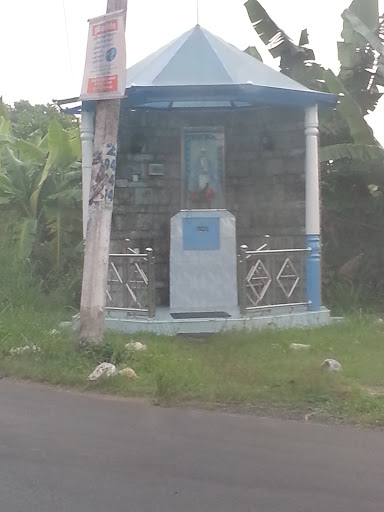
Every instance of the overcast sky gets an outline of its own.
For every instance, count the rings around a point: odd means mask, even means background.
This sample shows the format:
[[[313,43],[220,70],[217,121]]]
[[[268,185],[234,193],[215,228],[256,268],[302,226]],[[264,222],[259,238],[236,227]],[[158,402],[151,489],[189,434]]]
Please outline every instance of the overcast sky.
[[[105,13],[107,0],[0,0],[0,16],[1,22],[0,39],[1,57],[0,94],[8,104],[23,98],[33,103],[46,103],[55,98],[66,98],[79,95],[81,86],[88,28],[87,19]],[[127,63],[128,67],[192,27],[196,24],[196,0],[128,0],[127,35]],[[342,29],[341,12],[350,5],[351,0],[264,0],[263,4],[275,21],[297,42],[302,29],[308,28],[318,62],[337,71],[337,44]],[[253,44],[263,48],[251,26],[242,0],[200,0],[200,25],[241,49]],[[369,120],[384,145],[384,131],[379,120],[384,118],[384,99]],[[265,62],[276,66],[265,52]],[[384,12],[384,0],[380,0],[380,13]]]

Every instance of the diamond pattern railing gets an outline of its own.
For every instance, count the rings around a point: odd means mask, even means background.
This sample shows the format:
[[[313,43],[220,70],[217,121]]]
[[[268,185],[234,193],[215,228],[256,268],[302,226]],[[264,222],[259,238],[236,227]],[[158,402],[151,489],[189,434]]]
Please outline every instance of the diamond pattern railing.
[[[268,290],[272,282],[271,276],[265,266],[261,260],[257,260],[256,264],[252,266],[250,270],[247,275],[246,280],[248,291],[248,298],[251,303],[256,306],[262,301]]]
[[[241,312],[244,316],[249,311],[261,309],[286,306],[307,305],[305,282],[305,270],[306,256],[310,249],[293,249],[271,250],[261,249],[254,251],[250,251],[247,246],[241,246],[239,260],[239,300]]]
[[[276,278],[276,281],[283,291],[287,299],[291,298],[301,278],[296,270],[294,265],[292,261],[288,258],[286,258],[283,265],[280,270]]]
[[[145,254],[140,254],[133,251],[121,254],[109,254],[109,273],[106,294],[107,298],[106,303],[106,311],[122,311],[132,315],[143,315],[153,318],[155,315],[155,289],[154,266],[154,258],[152,249],[147,249]]]

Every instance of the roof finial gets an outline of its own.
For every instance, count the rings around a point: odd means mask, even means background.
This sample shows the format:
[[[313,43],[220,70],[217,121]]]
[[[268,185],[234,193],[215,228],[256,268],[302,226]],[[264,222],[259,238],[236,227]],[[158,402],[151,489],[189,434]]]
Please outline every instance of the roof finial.
[[[199,5],[199,0],[196,0],[196,7],[197,21],[197,25],[199,25],[200,20]]]

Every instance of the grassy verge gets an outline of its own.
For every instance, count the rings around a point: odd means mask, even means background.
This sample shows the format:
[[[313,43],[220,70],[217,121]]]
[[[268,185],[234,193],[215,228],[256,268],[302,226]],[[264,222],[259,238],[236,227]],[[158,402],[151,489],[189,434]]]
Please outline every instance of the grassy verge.
[[[363,424],[384,425],[384,327],[369,317],[355,317],[326,328],[223,333],[215,335],[204,341],[156,336],[151,334],[130,336],[107,331],[104,346],[78,350],[75,333],[70,329],[58,330],[59,315],[50,312],[37,314],[33,311],[12,310],[0,316],[0,371],[3,375],[23,378],[87,390],[131,396],[149,397],[164,405],[189,402],[249,406],[273,407],[298,410],[304,414],[312,413],[314,419],[324,417],[351,421]],[[89,383],[87,377],[97,364],[104,361],[112,362],[120,368],[131,366],[139,377],[133,381],[121,376]],[[343,371],[339,374],[328,374],[319,367],[325,358],[335,358],[343,364]],[[144,353],[133,353],[125,350],[125,344],[132,339],[146,343],[149,349]],[[42,351],[10,356],[10,349],[33,343]],[[294,352],[288,347],[292,342],[310,344],[311,350]],[[382,385],[383,394],[372,395],[369,391],[379,390]]]

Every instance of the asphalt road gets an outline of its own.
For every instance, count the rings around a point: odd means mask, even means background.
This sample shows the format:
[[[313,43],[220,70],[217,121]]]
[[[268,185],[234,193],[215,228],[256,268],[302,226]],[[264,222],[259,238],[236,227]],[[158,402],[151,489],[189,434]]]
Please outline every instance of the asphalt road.
[[[264,512],[382,512],[384,508],[384,433],[343,427],[327,426],[193,410],[164,409],[147,405],[143,402],[107,399],[66,392],[40,386],[2,380],[0,384],[0,512],[213,512],[259,511]]]

